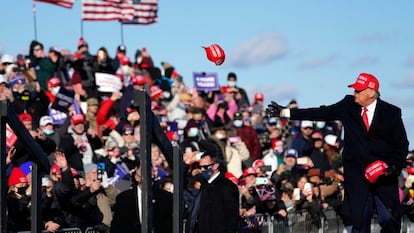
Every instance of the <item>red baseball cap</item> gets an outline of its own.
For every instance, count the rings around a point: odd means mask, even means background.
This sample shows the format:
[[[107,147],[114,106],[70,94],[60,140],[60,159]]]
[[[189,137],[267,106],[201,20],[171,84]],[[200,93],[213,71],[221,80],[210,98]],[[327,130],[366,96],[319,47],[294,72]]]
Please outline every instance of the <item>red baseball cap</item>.
[[[259,159],[255,160],[252,164],[252,167],[256,168],[257,167],[265,166],[265,162],[263,160]]]
[[[61,82],[59,79],[60,78],[54,77],[53,77],[49,79],[47,83],[48,86],[53,88],[54,87],[60,86]]]
[[[264,100],[264,96],[263,93],[258,92],[260,93],[255,93],[254,98],[255,101],[263,101]]]
[[[83,114],[74,114],[71,118],[71,123],[74,125],[81,123],[84,123],[82,124],[86,123],[86,122],[85,118]]]
[[[209,60],[213,62],[217,65],[221,65],[224,62],[225,58],[225,54],[223,49],[217,44],[213,44],[207,47],[202,47],[204,48],[207,55],[208,60]]]
[[[378,160],[366,167],[365,172],[365,176],[370,183],[375,183],[380,176],[383,175],[388,174],[388,172],[384,169],[388,168],[388,166],[385,162]]]
[[[252,175],[256,176],[257,174],[256,175],[256,171],[253,167],[250,167],[246,168],[243,172],[243,177],[247,177],[246,176]]]
[[[348,85],[348,87],[352,87],[353,88],[357,91],[361,91],[366,89],[369,88],[374,89],[372,90],[378,91],[379,89],[379,82],[375,76],[371,74],[365,73],[361,73],[358,77],[355,83]]]
[[[135,74],[131,80],[133,84],[138,85],[144,85],[146,81],[144,76],[141,74],[136,74],[136,76]]]

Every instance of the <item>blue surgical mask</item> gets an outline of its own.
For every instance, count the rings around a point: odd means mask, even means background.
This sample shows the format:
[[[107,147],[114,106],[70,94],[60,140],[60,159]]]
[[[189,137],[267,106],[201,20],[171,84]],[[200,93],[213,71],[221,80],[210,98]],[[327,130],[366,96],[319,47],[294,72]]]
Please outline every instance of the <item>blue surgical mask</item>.
[[[243,125],[243,121],[241,120],[234,120],[233,125],[236,127],[241,127]]]
[[[324,128],[326,124],[324,121],[317,121],[316,123],[316,127],[320,129]]]
[[[60,88],[60,86],[56,86],[58,87],[53,87],[52,89],[52,93],[55,95],[59,92]]]
[[[55,132],[54,131],[53,129],[50,130],[44,129],[43,132],[45,135],[51,135]]]
[[[194,137],[198,136],[199,130],[200,129],[196,128],[192,127],[194,128],[190,128],[188,132],[188,136],[190,137]]]
[[[208,180],[209,179],[210,179],[213,173],[213,169],[211,168],[209,168],[205,170],[201,173],[204,178]]]

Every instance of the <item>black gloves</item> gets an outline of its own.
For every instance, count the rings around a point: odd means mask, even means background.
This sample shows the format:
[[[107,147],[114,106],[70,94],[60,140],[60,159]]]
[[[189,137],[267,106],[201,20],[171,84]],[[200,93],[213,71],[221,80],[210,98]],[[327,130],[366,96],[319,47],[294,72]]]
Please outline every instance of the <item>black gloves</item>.
[[[284,106],[282,106],[273,101],[271,101],[271,102],[268,106],[266,110],[266,113],[271,117],[279,117],[280,115],[281,110],[287,108]]]

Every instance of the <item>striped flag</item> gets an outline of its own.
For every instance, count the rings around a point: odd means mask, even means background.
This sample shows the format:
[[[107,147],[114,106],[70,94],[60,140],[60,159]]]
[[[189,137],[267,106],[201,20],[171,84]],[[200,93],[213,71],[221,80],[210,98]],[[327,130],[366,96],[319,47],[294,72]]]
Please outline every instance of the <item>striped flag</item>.
[[[48,3],[56,5],[67,8],[72,8],[72,7],[74,4],[75,0],[36,0],[34,1]]]
[[[132,20],[119,20],[124,24],[141,24],[146,25],[150,24],[155,23],[158,21],[158,0],[133,0],[134,13],[133,18]]]
[[[121,13],[121,11],[119,1],[109,0],[108,1],[102,0],[83,0],[82,3],[82,20],[87,21],[105,21],[118,20],[116,21],[122,20]]]

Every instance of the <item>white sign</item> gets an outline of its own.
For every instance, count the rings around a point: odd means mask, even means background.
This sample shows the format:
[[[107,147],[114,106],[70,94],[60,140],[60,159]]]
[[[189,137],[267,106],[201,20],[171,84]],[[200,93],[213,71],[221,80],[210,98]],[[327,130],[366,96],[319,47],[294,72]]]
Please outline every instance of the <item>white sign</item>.
[[[116,76],[111,74],[103,73],[95,73],[95,76],[96,84],[98,87],[98,91],[105,92],[115,92],[120,91],[122,87],[122,83],[119,77]]]

